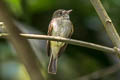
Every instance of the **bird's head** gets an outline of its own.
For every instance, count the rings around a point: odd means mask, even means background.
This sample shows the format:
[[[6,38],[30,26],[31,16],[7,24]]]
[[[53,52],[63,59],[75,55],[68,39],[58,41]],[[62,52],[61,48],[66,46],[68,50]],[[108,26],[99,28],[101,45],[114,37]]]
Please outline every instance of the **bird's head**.
[[[61,18],[59,17],[65,18],[69,18],[69,13],[73,10],[69,10],[60,9],[56,10],[53,14],[53,18]]]

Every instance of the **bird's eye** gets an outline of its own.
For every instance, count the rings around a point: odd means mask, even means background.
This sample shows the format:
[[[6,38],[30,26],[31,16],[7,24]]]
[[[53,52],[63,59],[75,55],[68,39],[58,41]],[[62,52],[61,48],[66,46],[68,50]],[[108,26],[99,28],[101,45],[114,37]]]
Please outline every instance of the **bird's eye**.
[[[59,15],[62,15],[62,12],[60,12]]]

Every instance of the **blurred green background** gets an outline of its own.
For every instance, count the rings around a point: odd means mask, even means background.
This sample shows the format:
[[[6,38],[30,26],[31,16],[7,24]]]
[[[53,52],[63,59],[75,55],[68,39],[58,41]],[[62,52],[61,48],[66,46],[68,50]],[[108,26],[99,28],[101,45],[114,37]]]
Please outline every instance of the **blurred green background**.
[[[74,33],[72,37],[74,39],[81,40],[94,43],[100,44],[106,46],[113,47],[111,41],[107,35],[104,29],[103,25],[99,19],[96,13],[89,0],[5,0],[6,3],[8,7],[8,10],[11,12],[12,16],[19,27],[21,29],[25,32],[28,33],[34,33],[47,34],[48,25],[51,19],[53,12],[58,9],[64,9],[68,10],[71,9],[73,10],[71,14],[70,13],[70,18],[73,23],[74,27]],[[47,73],[47,67],[49,59],[47,56],[46,51],[45,41],[41,44],[38,43],[43,41],[41,40],[37,40],[32,44],[31,44],[34,49],[36,53],[39,57],[42,64],[43,65],[42,72],[44,76],[47,80],[74,80],[80,77],[91,73],[101,69],[106,68],[116,63],[118,63],[118,60],[116,56],[112,55],[113,54],[108,55],[103,52],[95,50],[77,46],[72,45],[68,45],[68,46],[65,51],[60,58],[58,65],[58,71],[56,75],[51,75]],[[29,80],[29,77],[25,71],[25,69],[23,65],[19,60],[13,48],[9,42],[4,39],[0,39],[0,62],[1,66],[0,75],[1,80]],[[119,7],[120,9],[120,0],[101,0],[105,8],[113,22],[116,27],[117,31],[120,32],[120,28],[119,26],[120,22],[120,18],[119,16],[120,12]],[[119,80],[117,71],[114,75],[107,76],[98,80]],[[31,42],[33,41],[32,39]]]

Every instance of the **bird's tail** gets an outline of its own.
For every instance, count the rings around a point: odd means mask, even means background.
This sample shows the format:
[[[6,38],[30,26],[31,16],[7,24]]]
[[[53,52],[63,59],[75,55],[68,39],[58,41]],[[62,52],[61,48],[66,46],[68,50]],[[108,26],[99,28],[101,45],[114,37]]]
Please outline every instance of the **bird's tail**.
[[[51,54],[49,63],[48,68],[48,73],[55,74],[56,74],[57,70],[57,59],[59,58],[54,58],[52,54]]]

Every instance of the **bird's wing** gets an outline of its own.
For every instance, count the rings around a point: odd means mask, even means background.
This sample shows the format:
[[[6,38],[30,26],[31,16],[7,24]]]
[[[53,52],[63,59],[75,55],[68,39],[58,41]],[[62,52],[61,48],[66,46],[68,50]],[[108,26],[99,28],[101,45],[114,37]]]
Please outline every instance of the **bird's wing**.
[[[71,31],[68,37],[69,38],[71,38],[72,34],[73,34],[74,30],[73,24],[71,22],[72,27]]]
[[[58,56],[59,58],[62,52],[63,54],[63,52],[66,48],[68,44],[66,42],[63,47],[62,46],[58,54]],[[69,38],[71,38],[72,34],[73,34],[74,30],[73,24],[71,22],[72,27],[71,31],[68,37]]]
[[[47,53],[49,57],[51,52],[50,46],[50,42],[51,41],[47,40]],[[48,35],[51,36],[52,35],[53,25],[49,24],[48,31]],[[50,21],[50,23],[51,23],[51,22]]]

